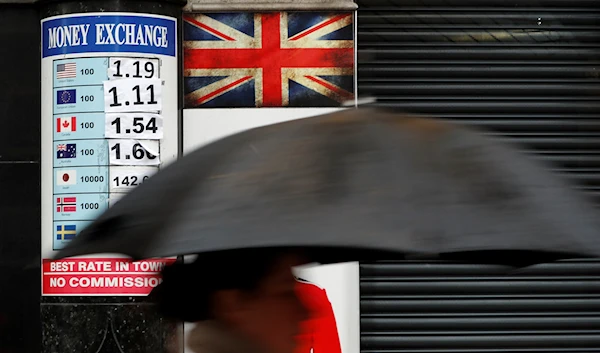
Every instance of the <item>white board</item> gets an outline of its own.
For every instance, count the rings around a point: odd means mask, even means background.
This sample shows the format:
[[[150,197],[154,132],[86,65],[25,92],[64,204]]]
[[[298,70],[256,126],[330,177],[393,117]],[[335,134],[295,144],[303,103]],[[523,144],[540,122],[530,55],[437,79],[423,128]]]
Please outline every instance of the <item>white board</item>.
[[[277,123],[319,115],[339,110],[339,108],[285,108],[241,109],[185,109],[183,113],[183,153],[188,153],[209,143],[224,137],[253,128]],[[340,264],[302,268],[296,269],[297,275],[302,278],[311,282],[324,289],[332,306],[336,320],[342,353],[360,353],[359,269],[357,262]],[[193,324],[185,324],[185,332],[189,332]],[[186,353],[191,352],[186,346]]]

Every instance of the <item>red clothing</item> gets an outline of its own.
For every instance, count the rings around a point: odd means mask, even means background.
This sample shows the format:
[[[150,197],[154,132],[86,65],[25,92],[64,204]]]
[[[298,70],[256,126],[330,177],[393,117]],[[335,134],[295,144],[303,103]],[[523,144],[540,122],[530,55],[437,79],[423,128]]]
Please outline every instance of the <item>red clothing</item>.
[[[335,317],[332,307],[325,290],[311,283],[302,280],[298,280],[296,288],[296,292],[299,298],[309,311],[309,319],[301,323],[300,332],[298,339],[298,346],[295,353],[311,353],[311,347],[314,353],[341,353],[341,349]]]

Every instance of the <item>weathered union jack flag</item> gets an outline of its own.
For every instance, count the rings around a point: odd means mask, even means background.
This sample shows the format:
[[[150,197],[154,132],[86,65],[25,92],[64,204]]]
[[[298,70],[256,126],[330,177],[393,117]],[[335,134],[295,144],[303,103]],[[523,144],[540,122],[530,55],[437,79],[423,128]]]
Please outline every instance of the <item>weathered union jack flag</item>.
[[[352,13],[281,12],[257,14],[249,13],[226,13],[192,14],[184,15],[184,79],[185,107],[318,107],[337,106],[342,102],[354,99],[354,34]]]

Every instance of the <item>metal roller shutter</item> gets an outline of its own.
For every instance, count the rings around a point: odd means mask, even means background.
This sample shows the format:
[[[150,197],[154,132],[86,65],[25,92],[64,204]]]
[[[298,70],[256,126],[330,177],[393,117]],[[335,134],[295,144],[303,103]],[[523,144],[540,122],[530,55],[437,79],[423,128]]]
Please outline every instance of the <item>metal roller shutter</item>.
[[[490,133],[511,139],[573,181],[576,188],[600,204],[600,0],[372,0],[358,1],[358,95],[377,97],[376,105],[435,116],[485,128]],[[502,276],[502,267],[451,263],[392,262],[361,264],[361,351],[366,353],[409,352],[600,352],[600,261],[567,261],[530,268],[513,276]]]
[[[596,0],[501,0],[364,0],[358,2],[358,95],[376,97],[379,105],[416,113],[424,113],[486,128],[492,133],[500,134],[521,143],[560,172],[572,178],[578,188],[600,203],[600,1]]]
[[[406,352],[432,353],[445,352],[600,352],[600,261],[566,261],[532,267],[511,276],[502,275],[507,270],[499,266],[491,266],[445,263],[421,263],[417,262],[361,264],[361,353]]]

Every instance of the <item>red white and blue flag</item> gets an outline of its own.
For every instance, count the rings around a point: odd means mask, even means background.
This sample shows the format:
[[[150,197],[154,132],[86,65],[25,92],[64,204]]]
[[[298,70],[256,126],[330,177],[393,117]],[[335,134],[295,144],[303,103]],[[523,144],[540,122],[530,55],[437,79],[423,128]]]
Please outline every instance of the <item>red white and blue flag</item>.
[[[184,15],[184,78],[185,108],[204,107],[208,108],[225,107],[317,107],[338,106],[343,102],[354,99],[354,33],[352,13],[281,12],[257,14],[251,13],[226,13],[192,14]]]

